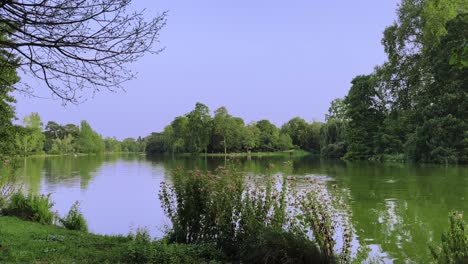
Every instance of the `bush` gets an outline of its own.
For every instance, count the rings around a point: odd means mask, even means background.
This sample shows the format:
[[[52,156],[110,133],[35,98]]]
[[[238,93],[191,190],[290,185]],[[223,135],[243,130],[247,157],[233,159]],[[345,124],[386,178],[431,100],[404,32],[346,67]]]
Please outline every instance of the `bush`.
[[[269,263],[273,264],[288,263],[295,263],[299,264],[304,263],[325,263],[325,259],[322,255],[318,247],[304,235],[278,229],[270,228],[263,228],[258,231],[257,236],[250,236],[249,240],[245,241],[241,250],[240,259],[242,263]]]
[[[138,229],[135,235],[129,235],[132,240],[127,249],[127,253],[126,254],[128,262],[133,263],[150,263],[153,259],[152,244],[150,236],[147,230],[143,229]]]
[[[54,204],[50,199],[50,195],[38,195],[30,194],[27,196],[20,192],[18,192],[12,195],[6,208],[1,212],[5,215],[14,216],[25,220],[37,222],[43,224],[53,224],[56,214],[50,210]]]
[[[293,177],[269,176],[260,179],[252,178],[247,179],[241,172],[219,167],[215,172],[185,171],[178,169],[172,175],[172,184],[162,183],[162,187],[159,195],[163,209],[172,223],[172,228],[166,237],[172,242],[192,244],[207,243],[216,245],[230,261],[250,263],[284,263],[331,262],[339,259],[349,263],[352,234],[352,227],[341,223],[348,221],[349,217],[338,215],[338,210],[332,209],[334,204],[339,204],[330,193],[326,193],[326,185],[318,183],[309,188],[297,191],[294,184],[299,180]],[[334,250],[335,235],[342,235],[343,245],[341,249]],[[313,231],[313,239],[308,238],[309,231]],[[338,234],[333,231],[339,228],[344,231]]]
[[[434,245],[430,246],[430,250],[435,260],[439,263],[445,263],[449,264],[454,263],[468,263],[468,227],[462,219],[462,214],[457,212],[450,213],[450,229],[442,235],[441,240],[441,245],[435,246]]]
[[[77,230],[85,232],[89,231],[88,230],[87,222],[86,221],[80,210],[79,206],[79,202],[75,202],[72,206],[66,217],[64,218],[59,219],[59,222],[66,228],[70,230]]]

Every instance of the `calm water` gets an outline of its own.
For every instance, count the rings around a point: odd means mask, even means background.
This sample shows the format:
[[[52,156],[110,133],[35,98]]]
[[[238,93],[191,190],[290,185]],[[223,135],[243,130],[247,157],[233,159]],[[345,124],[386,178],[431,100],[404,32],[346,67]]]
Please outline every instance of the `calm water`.
[[[285,167],[285,161],[291,160],[293,164],[293,175],[311,175],[324,176],[329,179],[328,184],[334,184],[349,191],[354,227],[359,238],[372,248],[372,253],[385,257],[386,262],[400,263],[409,260],[424,262],[431,260],[427,244],[434,240],[439,241],[441,233],[448,227],[448,215],[451,210],[468,211],[468,167],[458,166],[410,165],[395,164],[391,165],[356,163],[326,162],[311,158],[271,157],[267,158],[237,159],[233,162],[243,170],[250,173],[262,175],[269,164],[274,164],[277,171],[281,172]],[[75,201],[80,201],[82,210],[88,222],[91,232],[103,234],[121,234],[125,235],[139,227],[147,227],[153,236],[162,237],[165,226],[170,223],[164,216],[158,200],[158,192],[162,181],[170,180],[170,171],[177,167],[207,169],[213,169],[225,163],[224,158],[194,158],[190,157],[176,158],[169,157],[150,159],[140,155],[123,155],[70,157],[26,158],[20,172],[25,187],[33,192],[50,194],[55,204],[54,208],[60,215],[64,216]]]

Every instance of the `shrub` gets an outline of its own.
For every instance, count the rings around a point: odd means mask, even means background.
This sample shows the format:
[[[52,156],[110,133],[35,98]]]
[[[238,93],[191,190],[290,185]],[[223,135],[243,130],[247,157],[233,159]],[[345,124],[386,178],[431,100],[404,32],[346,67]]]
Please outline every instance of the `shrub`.
[[[326,186],[318,183],[309,188],[298,188],[302,191],[296,191],[295,183],[299,179],[292,177],[267,175],[261,178],[248,178],[237,171],[219,167],[214,173],[210,172],[174,170],[171,184],[163,183],[159,195],[163,209],[173,224],[167,238],[172,242],[193,244],[202,243],[214,243],[230,261],[250,263],[282,263],[286,262],[303,263],[311,262],[316,263],[339,260],[346,262],[351,261],[351,249],[352,230],[351,225],[342,224],[350,219],[344,215],[338,215],[339,211],[332,206],[342,204],[326,191]],[[336,235],[342,235],[343,246],[338,251],[334,249]],[[333,230],[338,230],[338,225],[343,232],[336,234]],[[313,238],[309,236],[312,232]]]
[[[20,192],[18,192],[12,195],[6,208],[1,212],[5,215],[11,216],[15,216],[22,219],[37,222],[43,224],[53,224],[56,214],[50,210],[54,204],[50,199],[50,195],[38,195],[30,194],[27,196]]]
[[[79,206],[79,202],[75,202],[68,213],[65,218],[63,218],[59,219],[59,222],[66,228],[70,230],[78,230],[80,231],[87,232],[88,230],[87,222],[86,221],[80,210]]]
[[[433,246],[435,245],[430,246],[430,250],[435,260],[439,263],[445,263],[449,264],[456,263],[468,263],[468,227],[462,219],[462,214],[457,212],[450,213],[450,229],[446,232],[442,234],[441,241],[441,245]]]
[[[130,234],[131,241],[127,249],[127,253],[126,254],[128,262],[133,263],[148,263],[152,262],[154,256],[153,255],[152,244],[150,236],[146,229],[138,229],[135,235]]]
[[[269,263],[274,264],[291,263],[295,263],[299,264],[304,263],[325,263],[325,260],[316,244],[309,240],[305,235],[279,229],[269,227],[258,230],[256,236],[250,236],[248,240],[245,241],[241,250],[240,259],[242,263]]]

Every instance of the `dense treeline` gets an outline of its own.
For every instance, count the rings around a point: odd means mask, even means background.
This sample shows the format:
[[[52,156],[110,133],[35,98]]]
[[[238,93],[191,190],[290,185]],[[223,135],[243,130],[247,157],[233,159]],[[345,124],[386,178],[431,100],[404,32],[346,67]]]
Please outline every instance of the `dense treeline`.
[[[338,99],[333,102],[323,130],[322,153],[327,156],[343,157],[349,160],[407,160],[419,162],[452,163],[468,163],[468,18],[466,1],[450,0],[428,1],[403,0],[397,13],[398,19],[394,24],[386,28],[382,42],[389,59],[369,75],[361,75],[354,78],[348,95],[343,99]]]
[[[382,43],[388,56],[388,60],[371,74],[356,76],[351,82],[352,86],[345,98],[333,100],[324,123],[314,122],[310,124],[298,117],[291,120],[278,129],[266,119],[246,125],[241,118],[231,116],[225,107],[218,108],[212,117],[207,106],[198,103],[192,112],[177,118],[160,133],[154,133],[148,139],[148,153],[182,153],[261,151],[278,151],[298,148],[318,153],[329,158],[343,158],[349,160],[382,160],[451,163],[468,163],[468,155],[468,6],[464,0],[402,0],[397,13],[397,21],[385,29]]]
[[[397,11],[397,20],[384,31],[382,43],[388,56],[387,61],[369,74],[356,76],[351,82],[349,93],[344,98],[333,100],[324,123],[316,122],[309,123],[297,116],[279,128],[267,120],[246,124],[241,118],[230,115],[225,107],[218,108],[212,116],[206,104],[197,103],[194,110],[173,120],[161,133],[154,133],[144,139],[126,139],[120,142],[113,138],[102,139],[85,121],[80,125],[59,125],[51,121],[43,128],[39,116],[35,114],[23,119],[24,126],[15,126],[12,122],[15,116],[14,99],[10,95],[14,84],[19,81],[16,71],[20,61],[5,50],[0,49],[0,61],[9,61],[1,67],[0,76],[0,154],[16,153],[25,154],[42,152],[53,153],[91,153],[127,151],[132,152],[145,151],[150,154],[161,153],[212,153],[280,151],[294,149],[301,149],[321,154],[325,157],[353,160],[388,160],[445,163],[468,163],[468,157],[468,6],[464,0],[403,0]],[[0,31],[0,41],[9,42],[7,31]]]
[[[93,154],[97,154],[107,152],[144,152],[146,143],[140,136],[136,141],[134,138],[127,138],[122,141],[110,137],[104,138],[90,127],[88,122],[82,121],[80,126],[73,124],[61,125],[53,121],[49,121],[45,128],[38,113],[33,113],[23,118],[23,125],[12,125],[11,132],[14,140],[4,143],[9,143],[10,155],[27,155],[44,153],[53,154],[72,154],[76,153]]]
[[[318,153],[320,152],[320,131],[322,124],[318,122],[308,123],[304,120],[298,117],[294,118],[279,128],[267,120],[262,120],[245,125],[243,118],[231,116],[225,107],[221,107],[216,110],[212,117],[207,106],[201,103],[197,103],[194,110],[182,116],[176,117],[169,125],[165,127],[163,133],[154,133],[147,138],[148,144],[146,149],[149,154],[166,153],[217,153],[240,152],[259,152],[282,151],[298,148]]]

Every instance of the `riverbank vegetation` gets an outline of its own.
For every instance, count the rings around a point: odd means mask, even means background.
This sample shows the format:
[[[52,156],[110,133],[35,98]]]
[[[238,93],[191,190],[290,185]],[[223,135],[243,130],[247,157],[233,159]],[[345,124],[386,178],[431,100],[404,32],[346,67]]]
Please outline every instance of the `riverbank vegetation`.
[[[154,133],[148,137],[147,153],[211,153],[281,151],[294,148],[322,154],[325,158],[343,158],[349,160],[409,161],[431,163],[468,163],[468,50],[466,45],[468,22],[467,8],[465,1],[452,0],[440,1],[414,1],[404,0],[400,5],[396,22],[385,29],[382,42],[388,57],[384,64],[376,67],[374,73],[356,76],[351,82],[351,87],[347,95],[332,102],[324,123],[316,121],[309,123],[298,117],[292,119],[279,128],[266,119],[246,124],[241,118],[230,115],[225,107],[218,108],[212,117],[206,104],[197,103],[194,110],[173,120],[161,133]]]
[[[466,44],[468,21],[466,1],[458,0],[437,1],[433,0],[418,1],[403,0],[397,11],[397,21],[385,29],[382,41],[387,57],[386,63],[376,67],[372,73],[354,77],[347,95],[332,102],[324,122],[308,122],[298,116],[278,127],[266,119],[246,124],[242,118],[231,115],[225,107],[219,107],[212,115],[207,105],[198,102],[192,111],[176,118],[160,132],[139,139],[129,138],[119,141],[114,138],[102,138],[85,120],[78,126],[74,124],[61,125],[51,121],[44,126],[39,115],[35,112],[23,118],[23,126],[15,125],[11,122],[15,118],[14,103],[11,93],[19,79],[16,72],[19,65],[16,57],[4,52],[0,54],[0,60],[5,62],[1,69],[0,110],[1,124],[0,131],[0,155],[27,155],[41,153],[60,154],[118,152],[145,152],[149,154],[175,153],[232,153],[271,152],[298,149],[321,155],[326,158],[341,158],[349,160],[406,161],[433,163],[468,163],[468,157],[468,76],[468,53]],[[2,28],[0,35],[2,43],[9,43],[12,32]]]

